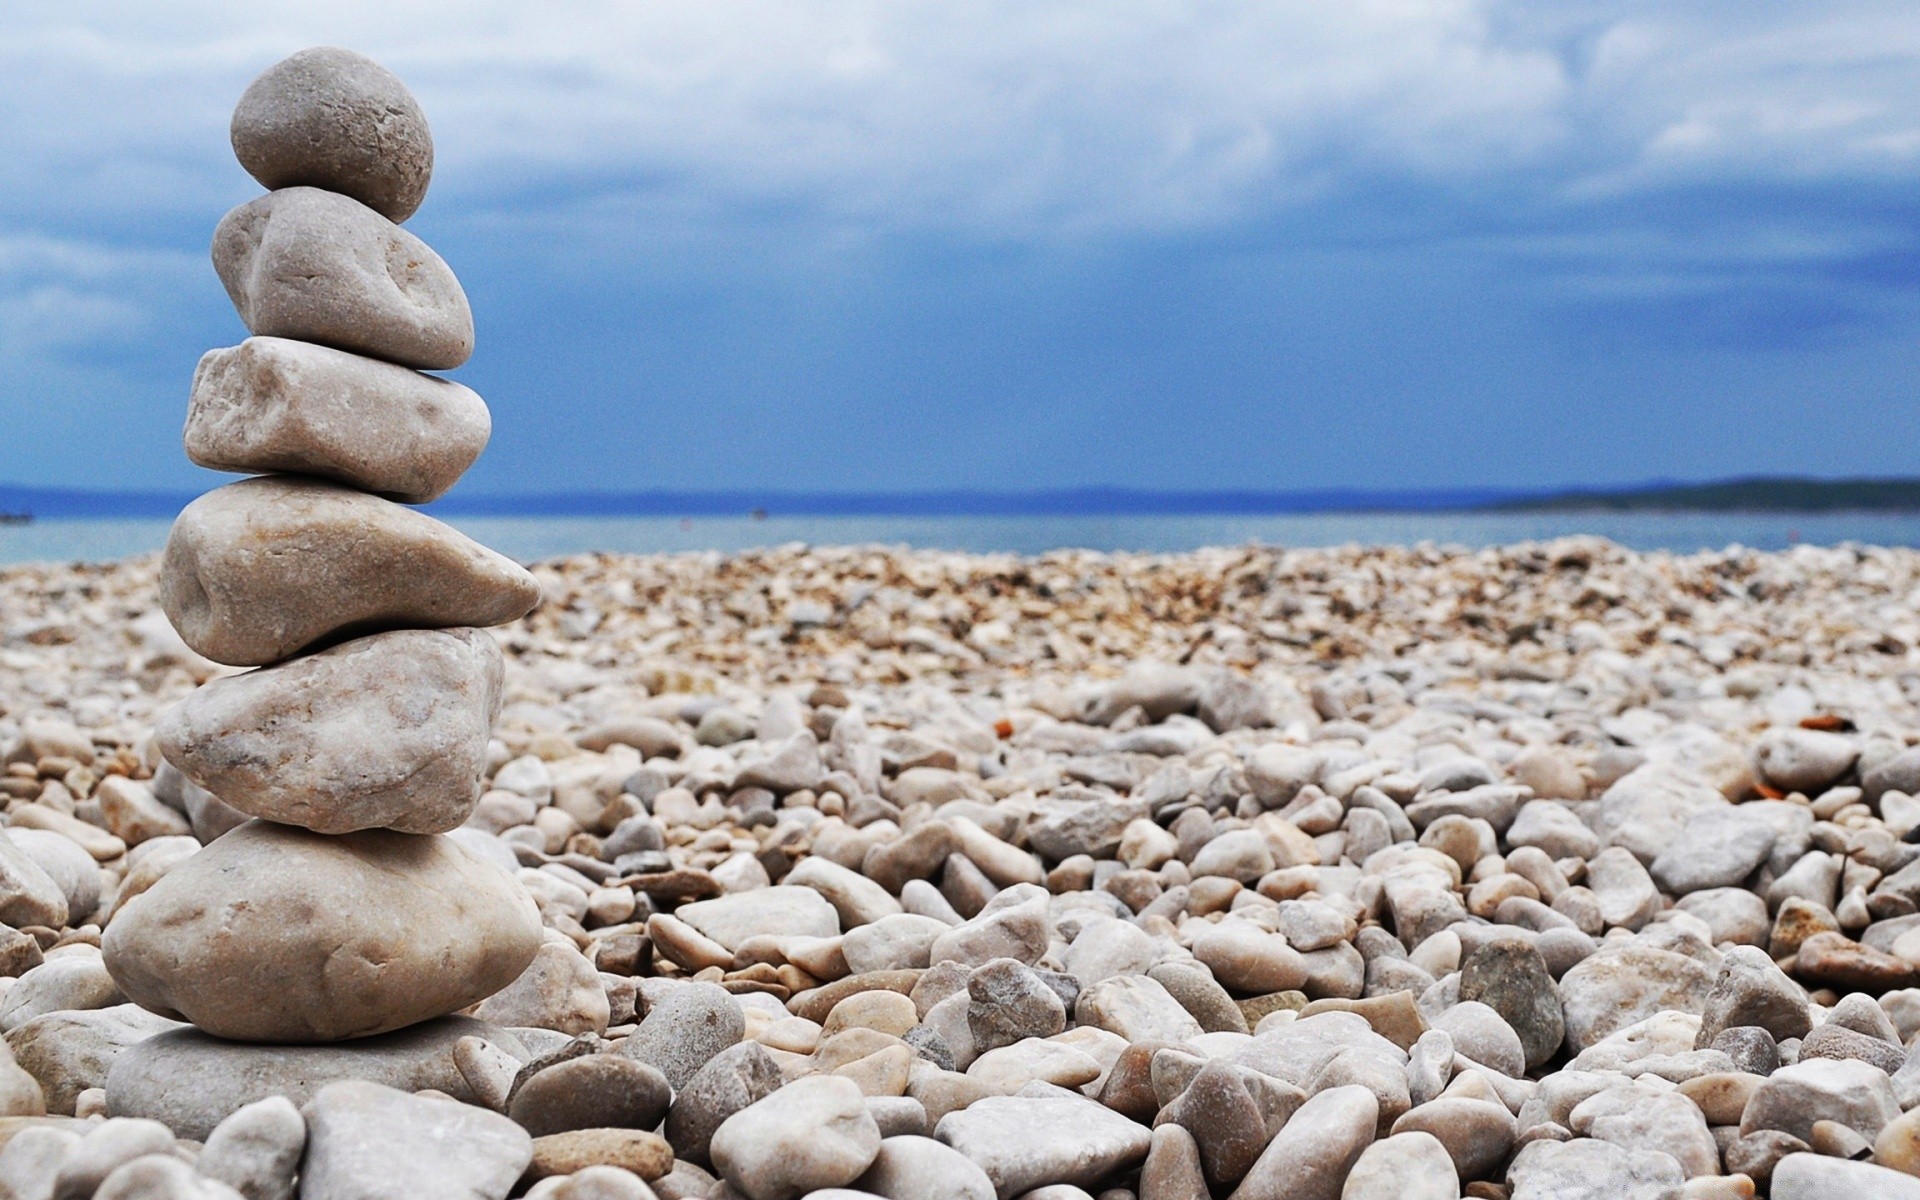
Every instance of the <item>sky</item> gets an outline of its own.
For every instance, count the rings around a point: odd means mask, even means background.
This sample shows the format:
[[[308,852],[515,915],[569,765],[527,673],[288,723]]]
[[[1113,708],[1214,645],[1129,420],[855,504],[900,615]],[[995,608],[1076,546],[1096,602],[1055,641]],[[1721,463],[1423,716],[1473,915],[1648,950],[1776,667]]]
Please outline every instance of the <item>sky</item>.
[[[0,4],[0,482],[110,489],[197,489],[219,480],[186,464],[178,434],[196,357],[246,336],[206,258],[219,216],[260,192],[231,157],[226,121],[250,78],[302,46],[340,44],[374,56],[410,83],[432,122],[438,166],[424,209],[407,224],[455,267],[475,307],[479,347],[459,377],[492,405],[495,440],[461,486],[468,494],[603,490],[1237,489],[1551,487],[1758,474],[1920,475],[1920,28],[1910,0],[1259,0],[889,0],[406,0],[91,0]]]

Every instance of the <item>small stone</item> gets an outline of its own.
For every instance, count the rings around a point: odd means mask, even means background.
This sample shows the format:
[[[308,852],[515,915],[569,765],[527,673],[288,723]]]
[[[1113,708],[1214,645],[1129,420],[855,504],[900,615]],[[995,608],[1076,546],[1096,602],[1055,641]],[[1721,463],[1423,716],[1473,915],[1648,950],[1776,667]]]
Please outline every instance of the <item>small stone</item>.
[[[1210,1200],[1210,1193],[1202,1169],[1197,1145],[1189,1132],[1179,1125],[1165,1124],[1154,1128],[1149,1151],[1140,1173],[1139,1200]]]
[[[1596,1139],[1578,1138],[1567,1141],[1537,1140],[1525,1144],[1508,1167],[1507,1178],[1511,1189],[1510,1200],[1677,1200],[1685,1180],[1680,1165],[1667,1155],[1651,1151],[1635,1151]]]
[[[1500,1102],[1463,1095],[1444,1095],[1399,1115],[1390,1128],[1394,1135],[1423,1131],[1437,1139],[1446,1150],[1459,1178],[1470,1179],[1484,1176],[1509,1156],[1518,1130],[1512,1113]]]
[[[1229,918],[1202,931],[1194,944],[1194,957],[1210,969],[1221,984],[1234,991],[1258,994],[1302,988],[1308,979],[1309,967],[1304,957],[1277,934],[1267,932],[1250,922]]]
[[[213,681],[170,710],[155,729],[161,751],[186,777],[246,814],[334,835],[378,827],[419,834],[443,833],[464,823],[479,799],[491,727],[499,711],[504,666],[498,644],[481,630],[400,630],[358,639],[279,665]]]
[[[1183,1042],[1204,1032],[1190,1014],[1157,982],[1146,976],[1122,975],[1104,980],[1085,990],[1075,1005],[1076,1023],[1107,1030],[1131,1042],[1154,1040]]]
[[[473,1013],[478,1019],[509,1027],[538,1027],[572,1035],[605,1032],[610,1019],[609,999],[596,967],[566,938],[553,933],[545,938],[530,963],[517,978],[479,1004]]]
[[[1852,739],[1836,733],[1792,727],[1768,729],[1753,749],[1755,764],[1768,782],[1783,792],[1817,796],[1850,769],[1859,755],[1859,748]]]
[[[1205,1178],[1214,1189],[1230,1189],[1241,1181],[1267,1144],[1268,1132],[1261,1106],[1236,1068],[1221,1060],[1213,1060],[1203,1065],[1186,1088],[1165,1110],[1162,1119],[1184,1126],[1193,1136],[1199,1148]]]
[[[197,1175],[193,1168],[170,1153],[157,1153],[142,1156],[119,1166],[90,1194],[96,1200],[234,1200],[238,1193],[222,1183]]]
[[[191,827],[186,818],[157,799],[148,785],[120,776],[109,776],[101,780],[95,796],[108,829],[131,847],[159,838],[190,835]]]
[[[32,1019],[55,1011],[100,1009],[126,1002],[97,953],[77,949],[61,953],[26,972],[0,998],[0,1030],[11,1031]]]
[[[1653,879],[1630,850],[1616,846],[1603,851],[1588,863],[1587,886],[1598,900],[1601,917],[1608,926],[1618,926],[1637,930],[1647,923],[1663,906]]]
[[[718,1174],[750,1200],[788,1200],[814,1190],[849,1185],[870,1167],[877,1155],[882,1138],[858,1087],[848,1079],[817,1076],[797,1080],[729,1117],[712,1135],[711,1155]]]
[[[1640,1087],[1618,1086],[1605,1089],[1577,1105],[1570,1114],[1572,1131],[1631,1149],[1665,1153],[1678,1162],[1689,1178],[1720,1173],[1719,1151],[1700,1108],[1688,1097],[1674,1093],[1651,1093]]]
[[[1756,1091],[1746,1108],[1739,1128],[1743,1134],[1765,1129],[1777,1130],[1808,1141],[1815,1121],[1833,1120],[1872,1140],[1901,1113],[1900,1107],[1886,1072],[1858,1060],[1814,1059],[1776,1070]]]
[[[934,1135],[983,1169],[1003,1200],[1047,1184],[1092,1185],[1113,1174],[1136,1166],[1145,1159],[1152,1137],[1148,1129],[1092,1101],[1065,1095],[989,1097],[941,1118]]]
[[[871,1030],[895,1037],[901,1037],[918,1023],[918,1013],[914,1003],[908,996],[882,989],[863,992],[848,997],[835,1005],[821,1029],[822,1040],[848,1029],[858,1028]]]
[[[1560,980],[1569,1049],[1577,1052],[1630,1025],[1664,1011],[1701,1013],[1714,976],[1704,964],[1678,953],[1629,943],[1601,950],[1574,966]]]
[[[1878,993],[1920,984],[1920,965],[1857,943],[1836,932],[1820,932],[1806,938],[1799,946],[1794,963],[1794,973],[1806,982],[1848,991],[1858,990]]]
[[[1460,1182],[1451,1157],[1438,1139],[1421,1130],[1395,1134],[1369,1146],[1356,1161],[1340,1193],[1340,1200],[1460,1200]]]
[[[1706,809],[1691,818],[1673,843],[1662,850],[1649,869],[1654,880],[1668,892],[1677,896],[1711,888],[1736,886],[1767,859],[1775,844],[1775,832],[1771,823],[1762,816],[1733,807]]]
[[[739,1002],[717,985],[702,982],[679,984],[661,1001],[651,1007],[644,1020],[622,1045],[620,1052],[657,1068],[675,1088],[683,1088],[708,1061],[730,1046],[738,1044],[745,1036],[745,1018]]]
[[[816,890],[782,885],[680,905],[673,915],[729,951],[735,950],[749,938],[759,936],[792,937],[834,937],[840,933],[840,921],[834,909]]]
[[[1021,883],[1009,887],[990,898],[972,919],[940,936],[929,950],[929,962],[935,966],[950,961],[973,967],[1003,956],[1031,965],[1046,952],[1048,944],[1048,893],[1038,886]]]
[[[364,1081],[341,1081],[322,1087],[304,1108],[308,1145],[300,1166],[300,1195],[318,1200],[373,1200],[400,1195],[436,1200],[463,1200],[475,1196],[504,1196],[532,1159],[532,1142],[524,1130],[500,1114],[452,1100],[420,1097]]]
[[[27,854],[6,830],[0,829],[0,921],[14,927],[39,926],[57,929],[65,925],[70,915],[66,894],[31,856]]]
[[[473,320],[467,297],[449,266],[420,239],[347,196],[309,187],[277,189],[228,213],[214,231],[213,265],[250,334],[311,342],[421,370],[451,370],[470,359],[474,342]]]
[[[946,1145],[925,1136],[884,1137],[869,1169],[856,1182],[856,1191],[890,1200],[996,1200],[994,1185],[982,1169]]]
[[[527,967],[542,943],[538,914],[516,882],[448,839],[370,830],[334,838],[257,820],[233,831],[169,873],[115,919],[102,942],[106,966],[129,998],[159,1013],[179,1013],[215,1036],[254,1041],[329,1041],[377,1034],[460,1009],[508,985]],[[295,911],[309,916],[295,923],[284,916]]]
[[[1463,1001],[1452,1006],[1435,1018],[1432,1024],[1449,1035],[1457,1051],[1473,1061],[1511,1078],[1518,1078],[1525,1074],[1527,1054],[1516,1032],[1490,1006],[1472,1001]]]
[[[902,912],[899,902],[873,881],[824,857],[809,856],[796,865],[782,882],[786,885],[813,889],[829,902],[838,915],[839,928],[852,929]]]
[[[71,1114],[81,1092],[109,1084],[109,1072],[132,1047],[156,1035],[181,1028],[178,1022],[155,1015],[129,1003],[109,1008],[85,1011],[63,1010],[51,1012],[27,1022],[6,1034],[6,1040],[18,1064],[40,1085],[48,1113]],[[115,1115],[142,1116],[156,1115],[110,1106]]]
[[[170,1154],[174,1145],[174,1135],[163,1125],[149,1120],[114,1118],[96,1125],[86,1131],[79,1142],[65,1157],[54,1180],[52,1200],[89,1200],[107,1177],[124,1164],[150,1154]]]
[[[72,1130],[45,1125],[30,1125],[17,1131],[0,1150],[0,1183],[9,1188],[16,1197],[51,1200],[54,1182],[65,1159],[80,1142],[80,1135]]]
[[[873,971],[924,968],[929,965],[932,946],[951,927],[940,919],[911,913],[901,913],[883,917],[877,921],[851,929],[841,938],[841,950],[853,974],[863,974]]]
[[[485,448],[491,432],[491,417],[482,398],[460,383],[309,342],[255,336],[234,347],[212,350],[202,357],[194,376],[184,437],[188,457],[203,468],[248,474],[289,473],[323,478],[404,503],[427,503],[448,491]]]
[[[545,1068],[529,1077],[514,1094],[507,1114],[536,1138],[550,1134],[595,1127],[653,1129],[667,1115],[672,1091],[661,1072],[635,1059],[618,1054],[590,1054]]]
[[[1499,1015],[1517,1033],[1523,1047],[1526,1070],[1542,1067],[1559,1049],[1565,1037],[1564,1015],[1559,993],[1541,953],[1527,943],[1510,939],[1493,940],[1468,955],[1461,968],[1460,999],[1483,1003]]]
[[[1755,947],[1741,946],[1728,951],[1707,997],[1696,1046],[1710,1046],[1724,1030],[1748,1025],[1764,1028],[1775,1040],[1802,1037],[1812,1028],[1808,997],[1803,989],[1779,969],[1767,953]]]
[[[306,1123],[296,1106],[284,1096],[274,1096],[243,1106],[218,1124],[209,1136],[194,1166],[201,1175],[228,1184],[248,1200],[291,1200],[295,1178],[306,1143]]]
[[[534,1138],[527,1175],[534,1179],[573,1175],[596,1166],[612,1167],[626,1171],[643,1180],[657,1180],[674,1166],[672,1152],[665,1140],[655,1134],[641,1130],[610,1128],[585,1128]]]
[[[1875,1200],[1920,1200],[1920,1180],[1908,1174],[1871,1164],[1807,1153],[1785,1155],[1774,1168],[1769,1193],[1773,1200],[1849,1200],[1871,1196]]]
[[[975,1053],[983,1053],[1030,1038],[1048,1038],[1066,1029],[1066,1010],[1059,995],[1026,966],[1013,959],[996,959],[976,969],[968,979],[967,1020]]]
[[[699,1069],[674,1099],[663,1129],[677,1157],[704,1164],[709,1162],[709,1147],[714,1131],[732,1115],[772,1094],[785,1082],[778,1065],[758,1041],[746,1041],[721,1051]]]
[[[1764,1029],[1754,1026],[1737,1026],[1724,1029],[1711,1040],[1711,1049],[1728,1054],[1736,1069],[1762,1076],[1771,1074],[1781,1064],[1776,1040]]]
[[[430,517],[367,494],[313,480],[273,475],[241,481],[204,494],[183,510],[170,533],[161,568],[161,605],[184,640],[200,655],[231,665],[252,666],[277,662],[332,636],[394,628],[484,627],[517,620],[539,603],[540,586],[526,570]]]
[[[269,190],[298,186],[322,188],[350,196],[394,221],[404,221],[419,207],[429,185],[433,164],[433,145],[425,117],[407,87],[389,71],[365,56],[338,47],[317,47],[298,52],[267,69],[249,85],[235,109],[230,130],[234,153],[248,173]]]
[[[1903,1047],[1830,1022],[1814,1029],[1802,1039],[1798,1057],[1801,1062],[1822,1058],[1859,1060],[1876,1066],[1891,1076],[1900,1071],[1907,1061],[1907,1054]]]
[[[1297,1110],[1268,1145],[1238,1188],[1231,1195],[1231,1200],[1337,1200],[1347,1177],[1362,1153],[1374,1140],[1379,1108],[1374,1094],[1362,1086],[1337,1086],[1316,1094]]]

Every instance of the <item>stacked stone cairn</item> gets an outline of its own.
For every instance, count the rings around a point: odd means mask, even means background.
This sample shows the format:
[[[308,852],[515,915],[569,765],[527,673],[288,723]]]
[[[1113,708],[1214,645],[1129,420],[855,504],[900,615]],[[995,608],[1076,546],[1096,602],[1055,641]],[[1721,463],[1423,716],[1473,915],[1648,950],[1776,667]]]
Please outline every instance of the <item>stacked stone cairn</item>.
[[[399,79],[358,53],[320,47],[271,67],[245,91],[232,120],[232,144],[243,167],[270,192],[228,213],[213,236],[213,264],[252,337],[204,356],[194,378],[184,443],[196,464],[256,476],[206,493],[178,516],[162,559],[162,608],[190,648],[219,663],[256,669],[214,680],[169,713],[156,733],[163,756],[236,826],[131,904],[104,938],[104,964],[128,999],[197,1027],[169,1032],[175,1055],[285,1057],[297,1046],[391,1035],[440,1045],[491,1028],[456,1014],[514,982],[536,957],[543,931],[532,898],[501,865],[450,836],[476,805],[503,683],[503,654],[484,628],[517,620],[539,603],[539,585],[524,568],[410,507],[445,493],[480,453],[491,434],[488,408],[468,387],[424,372],[459,368],[473,351],[472,313],[458,280],[434,251],[399,225],[421,205],[432,169],[432,140],[420,108]],[[379,1042],[308,1051],[312,1082],[361,1076],[382,1051]]]

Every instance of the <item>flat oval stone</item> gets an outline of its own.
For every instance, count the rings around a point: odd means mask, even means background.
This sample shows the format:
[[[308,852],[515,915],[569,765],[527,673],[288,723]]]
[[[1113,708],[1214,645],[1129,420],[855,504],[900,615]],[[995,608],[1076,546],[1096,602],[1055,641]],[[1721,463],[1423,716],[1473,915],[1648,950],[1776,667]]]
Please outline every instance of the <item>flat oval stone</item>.
[[[524,568],[424,514],[360,492],[298,477],[268,476],[217,488],[189,504],[174,524],[163,558],[160,585],[162,607],[184,640],[201,655],[229,665],[254,666],[280,661],[319,643],[395,628],[481,627],[513,622],[539,602],[539,584]]]
[[[504,665],[498,645],[482,630],[401,630],[355,639],[316,654],[208,683],[166,714],[155,729],[160,752],[187,777],[245,814],[330,834],[382,827],[415,834],[441,833],[463,824],[480,798],[490,728],[499,711]]]
[[[433,165],[433,144],[425,116],[407,87],[391,72],[361,54],[337,47],[316,47],[298,52],[267,69],[247,87],[233,114],[230,131],[232,146],[243,168],[268,190],[307,185],[348,195],[394,221],[403,221],[419,208],[428,188]]]
[[[290,187],[259,198],[229,212],[216,228],[212,248],[213,263],[236,309],[251,333],[313,342],[425,370],[453,369],[470,359],[474,342],[472,314],[465,294],[449,266],[421,240],[353,198],[309,187]]]
[[[511,1033],[472,1018],[451,1015],[383,1035],[325,1045],[270,1045],[227,1042],[191,1027],[178,1027],[138,1042],[119,1053],[104,1077],[109,1115],[143,1117],[160,1121],[181,1137],[203,1142],[225,1118],[249,1104],[278,1094],[301,1106],[331,1082],[353,1079],[383,1084],[403,1091],[436,1090],[467,1104],[485,1104],[455,1065],[454,1046],[464,1037],[478,1037],[518,1058],[525,1058],[528,1049]]]
[[[491,416],[480,396],[461,384],[376,359],[306,342],[255,336],[237,346],[211,350],[201,358],[193,380],[184,437],[187,456],[198,465],[216,470],[249,473],[289,472],[331,479],[407,503],[424,503],[446,493],[480,454],[491,436]]]
[[[292,827],[254,821],[234,830],[176,868],[118,914],[102,940],[106,965],[129,999],[163,1015],[180,1015],[212,1035],[244,1041],[326,1042],[383,1033],[466,1007],[513,982],[532,960],[543,938],[537,910],[519,882],[449,839],[371,830],[330,838]]]

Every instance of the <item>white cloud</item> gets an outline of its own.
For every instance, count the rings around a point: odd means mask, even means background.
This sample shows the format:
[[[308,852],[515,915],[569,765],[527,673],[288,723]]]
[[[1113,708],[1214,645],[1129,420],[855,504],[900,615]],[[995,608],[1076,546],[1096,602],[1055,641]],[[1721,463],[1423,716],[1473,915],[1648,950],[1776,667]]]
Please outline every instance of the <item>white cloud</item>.
[[[65,3],[15,0],[0,10],[0,103],[12,115],[0,137],[0,179],[15,196],[55,200],[80,212],[193,211],[239,187],[222,138],[226,111],[249,76],[282,53],[314,41],[353,45],[381,58],[415,84],[437,127],[446,190],[462,203],[483,205],[530,188],[652,193],[683,213],[772,205],[866,226],[957,229],[992,237],[1201,228],[1386,177],[1467,190],[1524,185],[1571,197],[1611,196],[1717,175],[1806,180],[1907,172],[1920,156],[1920,27],[1904,2],[1837,0],[1820,6],[1692,0],[1594,5],[1577,0],[1191,0],[978,0],[948,5],[909,0],[575,0],[533,5],[495,0],[265,4],[251,1]]]

